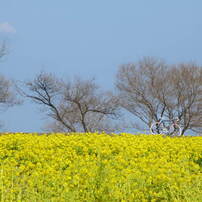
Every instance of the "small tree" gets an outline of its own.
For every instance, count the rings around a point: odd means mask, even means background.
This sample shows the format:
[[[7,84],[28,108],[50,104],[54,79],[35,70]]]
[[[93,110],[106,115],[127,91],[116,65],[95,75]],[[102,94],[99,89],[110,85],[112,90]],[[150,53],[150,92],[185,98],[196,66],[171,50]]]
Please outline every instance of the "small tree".
[[[29,90],[27,93],[23,92],[24,95],[29,98],[36,103],[42,106],[42,109],[46,109],[47,115],[53,119],[53,123],[48,126],[49,131],[76,132],[88,132],[101,131],[112,132],[118,129],[112,127],[116,125],[114,125],[112,120],[120,118],[118,100],[111,92],[100,92],[99,87],[95,84],[93,80],[83,80],[79,78],[76,79],[72,82],[65,82],[56,78],[54,75],[46,73],[41,73],[32,81],[26,82],[26,86]]]
[[[158,121],[162,117],[166,117],[171,120],[177,116],[180,120],[182,128],[182,136],[186,130],[201,131],[202,107],[202,70],[199,66],[191,64],[181,64],[173,66],[169,66],[162,61],[152,58],[144,58],[144,59],[135,64],[130,64],[121,66],[117,75],[116,86],[118,90],[121,102],[120,103],[122,107],[131,113],[149,127],[153,121]]]
[[[0,75],[0,104],[1,108],[9,107],[14,105],[18,103],[17,99],[16,101],[16,96],[15,92],[13,88],[13,83],[9,80],[4,77],[5,76]]]

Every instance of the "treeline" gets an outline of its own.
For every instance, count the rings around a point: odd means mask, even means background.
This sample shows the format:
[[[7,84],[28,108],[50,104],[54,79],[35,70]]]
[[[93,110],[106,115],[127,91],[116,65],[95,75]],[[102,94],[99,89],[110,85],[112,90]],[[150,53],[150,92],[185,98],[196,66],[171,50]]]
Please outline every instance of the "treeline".
[[[163,117],[169,120],[173,120],[176,116],[178,118],[182,129],[182,136],[188,129],[197,134],[202,133],[202,67],[193,63],[184,63],[172,65],[167,64],[159,59],[147,57],[135,63],[121,65],[117,72],[114,91],[104,91],[97,85],[95,80],[87,80],[78,77],[71,81],[61,79],[50,73],[45,72],[41,72],[28,82],[17,83],[13,83],[4,77],[0,75],[0,103],[2,107],[10,107],[17,104],[23,104],[18,100],[29,99],[39,106],[42,110],[53,121],[44,128],[50,132],[91,132],[98,131],[112,132],[123,131],[127,128],[149,128],[153,122],[157,122]],[[126,118],[123,122],[124,111],[126,111],[141,121],[141,124],[129,123]],[[0,51],[0,59],[6,54],[5,46],[1,46]]]

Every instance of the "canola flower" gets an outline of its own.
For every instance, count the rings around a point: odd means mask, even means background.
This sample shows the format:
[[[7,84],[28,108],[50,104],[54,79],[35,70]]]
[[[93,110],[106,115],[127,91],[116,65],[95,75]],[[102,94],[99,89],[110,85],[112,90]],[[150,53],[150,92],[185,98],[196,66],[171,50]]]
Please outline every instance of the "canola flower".
[[[0,136],[0,201],[61,201],[104,201],[108,202],[113,201],[185,201],[202,201],[202,137],[185,137],[177,138],[164,137],[160,135],[147,135],[117,134],[80,133],[64,134],[60,133],[50,134],[4,134]]]

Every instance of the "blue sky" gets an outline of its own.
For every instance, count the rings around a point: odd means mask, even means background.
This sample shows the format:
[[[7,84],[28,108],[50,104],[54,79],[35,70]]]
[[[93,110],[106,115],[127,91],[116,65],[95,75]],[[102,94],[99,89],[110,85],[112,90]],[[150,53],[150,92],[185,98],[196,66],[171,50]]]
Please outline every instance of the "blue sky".
[[[85,78],[90,78],[94,76],[99,84],[105,89],[112,89],[118,66],[125,63],[134,62],[145,56],[151,56],[163,58],[167,63],[188,62],[193,61],[202,65],[202,59],[201,55],[202,51],[202,1],[198,0],[171,0],[167,1],[157,0],[104,0],[100,1],[92,0],[61,0],[57,1],[39,0],[1,0],[0,5],[0,40],[6,40],[10,50],[9,54],[0,65],[0,73],[5,75],[9,78],[17,80],[24,80],[32,78],[42,70],[55,73],[55,74],[64,78],[69,78],[75,75],[79,75]],[[0,119],[5,123],[5,130],[10,131],[17,131],[28,132],[41,131],[45,118],[44,114],[39,111],[38,106],[26,101],[24,105],[11,108],[5,112],[1,112]]]

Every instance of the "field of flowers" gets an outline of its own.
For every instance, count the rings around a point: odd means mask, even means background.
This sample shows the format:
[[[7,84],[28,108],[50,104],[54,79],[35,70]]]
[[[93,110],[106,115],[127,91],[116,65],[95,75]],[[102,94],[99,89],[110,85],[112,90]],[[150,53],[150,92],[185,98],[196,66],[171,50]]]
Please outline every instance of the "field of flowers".
[[[129,134],[113,135],[90,133],[60,134],[17,134],[2,134],[0,137],[0,201],[60,201],[77,201],[81,202],[102,201],[108,202],[113,201],[188,201],[202,201],[202,137],[189,137],[175,138],[163,137],[159,135],[135,135]]]

